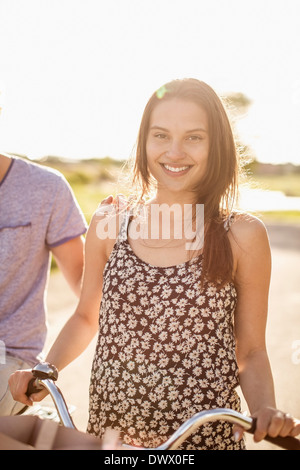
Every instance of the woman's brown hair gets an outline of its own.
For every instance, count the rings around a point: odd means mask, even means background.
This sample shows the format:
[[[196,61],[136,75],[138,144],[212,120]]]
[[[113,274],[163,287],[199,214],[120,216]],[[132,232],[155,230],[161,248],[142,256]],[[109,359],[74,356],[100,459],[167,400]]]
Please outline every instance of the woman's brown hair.
[[[146,145],[152,113],[156,105],[162,101],[169,100],[176,98],[191,101],[200,106],[205,110],[207,117],[210,142],[208,161],[205,176],[194,189],[195,193],[195,203],[204,204],[205,224],[205,232],[203,252],[203,273],[209,281],[223,283],[232,279],[233,261],[231,247],[224,224],[232,211],[237,194],[238,161],[236,147],[231,126],[222,101],[211,87],[205,83],[196,79],[182,79],[172,81],[166,84],[153,94],[146,105],[142,118],[137,141],[133,178],[133,182],[139,186],[141,191],[141,197],[146,196],[152,188],[152,179],[147,164]]]

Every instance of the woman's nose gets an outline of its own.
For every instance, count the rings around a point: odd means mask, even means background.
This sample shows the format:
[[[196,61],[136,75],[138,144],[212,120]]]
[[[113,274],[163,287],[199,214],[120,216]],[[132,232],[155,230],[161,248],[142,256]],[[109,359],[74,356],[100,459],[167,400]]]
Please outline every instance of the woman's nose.
[[[166,155],[170,158],[176,159],[181,158],[184,156],[184,152],[182,146],[182,144],[178,141],[174,139],[175,140],[171,140],[169,146],[167,150]]]

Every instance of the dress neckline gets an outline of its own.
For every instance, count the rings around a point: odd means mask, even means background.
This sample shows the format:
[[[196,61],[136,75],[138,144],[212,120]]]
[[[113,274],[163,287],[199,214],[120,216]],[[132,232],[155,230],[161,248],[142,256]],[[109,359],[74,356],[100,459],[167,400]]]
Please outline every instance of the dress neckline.
[[[188,267],[186,266],[191,266],[201,261],[203,256],[202,253],[198,255],[191,258],[191,259],[184,262],[178,264],[174,264],[166,266],[160,266],[152,264],[144,260],[139,256],[138,256],[132,248],[128,239],[128,236],[121,241],[126,245],[127,250],[136,258],[139,263],[147,266],[152,269],[162,270],[175,269],[180,269]]]
[[[128,230],[129,224],[131,220],[131,216],[130,211],[126,210],[123,216],[124,218],[121,224],[119,235],[117,240],[117,244],[124,243],[129,252],[134,256],[139,263],[147,266],[152,269],[162,270],[164,271],[170,269],[180,269],[185,268],[188,266],[192,266],[198,263],[202,263],[203,257],[203,252],[182,263],[166,266],[160,266],[149,263],[144,260],[139,256],[135,252],[132,248],[128,239]],[[231,213],[226,221],[225,220],[224,227],[227,233],[228,232],[232,223],[233,223],[235,214]]]

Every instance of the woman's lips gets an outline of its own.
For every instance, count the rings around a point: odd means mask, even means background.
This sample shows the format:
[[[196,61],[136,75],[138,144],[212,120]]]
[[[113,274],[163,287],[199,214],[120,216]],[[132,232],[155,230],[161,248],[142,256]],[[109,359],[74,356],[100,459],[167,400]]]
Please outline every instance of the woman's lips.
[[[189,170],[191,166],[189,165],[174,166],[174,165],[167,164],[161,163],[162,167],[169,173],[171,173],[175,175],[179,175],[185,173]]]

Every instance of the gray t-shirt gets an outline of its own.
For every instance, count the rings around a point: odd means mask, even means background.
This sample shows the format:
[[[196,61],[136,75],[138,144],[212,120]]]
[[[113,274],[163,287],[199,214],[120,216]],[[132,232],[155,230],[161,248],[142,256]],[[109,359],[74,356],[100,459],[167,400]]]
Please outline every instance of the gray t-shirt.
[[[63,176],[58,172],[18,158],[13,158],[9,169],[0,185],[0,339],[4,345],[7,353],[22,359],[30,364],[35,363],[44,346],[46,334],[46,323],[45,288],[47,284],[50,264],[50,249],[81,235],[86,232],[86,223],[69,185]]]

